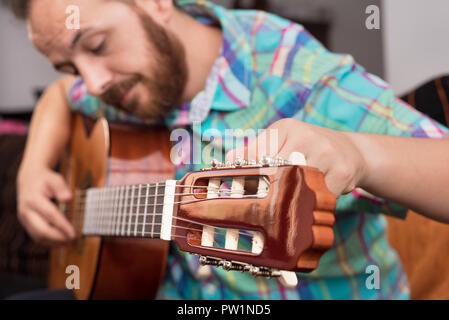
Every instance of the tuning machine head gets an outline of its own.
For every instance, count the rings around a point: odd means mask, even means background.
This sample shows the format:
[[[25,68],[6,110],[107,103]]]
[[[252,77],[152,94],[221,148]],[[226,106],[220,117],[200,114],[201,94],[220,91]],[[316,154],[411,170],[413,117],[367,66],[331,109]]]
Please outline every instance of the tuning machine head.
[[[247,161],[240,157],[237,157],[235,161],[234,162],[234,166],[238,168],[238,167],[242,167],[246,165],[247,165]]]
[[[264,277],[268,278],[277,277],[281,276],[281,272],[277,269],[265,267],[256,266],[244,263],[232,261],[210,257],[203,256],[199,256],[199,261],[200,265],[209,265],[217,267],[221,267],[227,271],[237,271],[249,273],[253,276],[258,277]]]
[[[215,169],[219,168],[223,166],[223,163],[216,159],[213,159],[211,162],[211,168]]]
[[[230,169],[234,168],[255,167],[263,167],[280,166],[287,165],[291,164],[290,161],[285,160],[280,157],[273,158],[268,156],[265,156],[257,162],[256,160],[246,160],[238,156],[233,162],[227,161],[224,163],[216,159],[211,160],[210,168],[205,168],[201,170],[216,169]]]

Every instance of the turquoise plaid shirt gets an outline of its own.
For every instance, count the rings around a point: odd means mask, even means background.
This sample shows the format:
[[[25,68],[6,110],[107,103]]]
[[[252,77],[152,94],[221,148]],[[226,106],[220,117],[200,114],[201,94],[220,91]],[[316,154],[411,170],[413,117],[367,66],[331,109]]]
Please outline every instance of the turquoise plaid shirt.
[[[214,146],[224,154],[235,147],[226,137],[226,129],[262,129],[283,118],[291,118],[336,130],[412,137],[439,138],[447,132],[445,128],[398,100],[389,86],[376,76],[369,74],[348,55],[335,54],[328,51],[300,25],[265,12],[250,10],[228,10],[205,1],[181,1],[182,9],[204,24],[220,24],[223,31],[223,45],[203,91],[164,120],[170,129],[185,128],[192,137],[201,137],[212,128],[220,135],[211,142],[204,140],[197,153]],[[386,240],[386,221],[382,213],[404,217],[407,210],[399,205],[377,198],[368,197],[356,190],[340,197],[337,203],[334,246],[322,257],[318,269],[309,274],[299,274],[299,285],[293,289],[286,288],[276,279],[255,278],[247,274],[212,268],[210,275],[205,278],[197,276],[198,257],[180,251],[174,243],[171,247],[165,277],[158,294],[160,299],[405,299],[410,296],[406,276],[396,253]],[[73,109],[94,117],[105,116],[111,121],[144,122],[135,117],[111,108],[98,99],[87,94],[83,82],[79,78],[70,90],[69,97]],[[188,143],[182,146],[187,151],[176,166],[176,178],[180,179],[188,171],[201,168],[203,164],[191,164],[193,158],[202,159]],[[366,271],[370,265],[378,266],[380,273],[380,289],[369,289],[366,283],[371,273]],[[207,162],[211,159],[206,155],[202,161]]]

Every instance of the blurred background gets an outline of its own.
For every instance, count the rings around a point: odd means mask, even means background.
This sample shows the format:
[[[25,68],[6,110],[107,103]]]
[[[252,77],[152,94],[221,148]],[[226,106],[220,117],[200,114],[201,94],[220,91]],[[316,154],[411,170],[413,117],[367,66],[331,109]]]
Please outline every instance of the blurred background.
[[[449,5],[447,0],[326,0],[279,0],[275,1],[235,0],[215,0],[213,1],[229,8],[233,7],[262,8],[303,24],[332,51],[352,54],[358,62],[370,72],[380,76],[391,83],[398,95],[402,94],[426,80],[449,71],[449,46],[447,38],[449,27],[447,20]],[[36,97],[40,91],[59,76],[45,59],[37,53],[27,39],[26,24],[15,20],[7,9],[0,6],[0,113],[18,113],[32,110]],[[365,11],[369,5],[377,5],[380,9],[381,22],[379,30],[368,30],[364,24],[368,16]]]
[[[233,0],[215,0],[211,1],[229,8],[254,8],[272,12],[304,25],[310,32],[332,51],[352,54],[358,62],[370,72],[379,76],[391,84],[398,96],[409,97],[413,91],[413,100],[407,101],[412,104],[421,97],[423,88],[427,94],[422,105],[430,106],[429,100],[439,106],[427,112],[443,123],[449,118],[442,108],[446,104],[449,111],[449,105],[443,94],[449,92],[449,82],[444,75],[449,74],[449,26],[447,22],[449,10],[449,1],[445,0],[280,0],[273,1]],[[45,286],[47,249],[33,244],[18,224],[15,213],[15,177],[25,143],[28,122],[37,99],[44,89],[60,76],[42,56],[36,52],[28,40],[25,22],[16,20],[4,5],[4,0],[0,0],[0,198],[0,298],[16,292]],[[365,11],[370,4],[380,8],[380,28],[370,30],[364,25],[370,14]]]

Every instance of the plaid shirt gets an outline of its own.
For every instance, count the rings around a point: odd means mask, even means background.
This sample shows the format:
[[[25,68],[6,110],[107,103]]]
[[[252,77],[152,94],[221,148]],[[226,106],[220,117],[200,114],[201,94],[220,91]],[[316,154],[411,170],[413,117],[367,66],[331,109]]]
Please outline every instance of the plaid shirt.
[[[448,130],[397,99],[389,86],[376,76],[369,74],[348,55],[335,54],[328,51],[300,25],[265,12],[250,10],[229,10],[204,1],[181,1],[182,9],[203,23],[221,26],[224,38],[222,48],[208,79],[204,90],[164,120],[170,129],[185,128],[192,137],[205,137],[212,127],[220,135],[211,142],[203,141],[200,148],[192,148],[190,142],[183,145],[184,152],[176,167],[176,178],[180,179],[187,171],[200,169],[203,165],[191,163],[194,158],[208,162],[210,157],[201,158],[201,151],[214,146],[224,154],[235,147],[226,136],[227,129],[262,129],[283,118],[291,118],[336,130],[412,137],[439,138]],[[337,202],[334,246],[322,256],[318,269],[309,274],[300,274],[297,289],[286,288],[276,279],[255,278],[247,274],[213,268],[207,278],[197,277],[198,257],[180,251],[174,243],[171,248],[165,277],[158,296],[162,299],[405,299],[409,297],[408,283],[397,254],[388,244],[385,233],[386,221],[382,213],[404,217],[407,210],[399,205],[378,198],[366,197],[357,190],[340,197]],[[124,121],[142,123],[142,120],[109,107],[96,98],[88,95],[82,80],[77,80],[68,95],[73,109],[95,117],[105,116],[111,121]],[[380,289],[369,289],[366,283],[371,273],[367,268],[372,265],[380,269]]]

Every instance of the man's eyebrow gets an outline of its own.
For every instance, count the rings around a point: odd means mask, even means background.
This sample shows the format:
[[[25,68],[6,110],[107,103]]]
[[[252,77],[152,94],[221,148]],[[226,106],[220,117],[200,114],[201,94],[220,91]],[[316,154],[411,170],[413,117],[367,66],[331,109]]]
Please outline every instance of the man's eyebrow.
[[[83,35],[91,29],[92,28],[86,28],[88,29],[78,30],[75,36],[72,41],[71,46],[70,44],[70,49],[73,50]],[[69,62],[61,62],[63,63],[58,63],[53,65],[56,70],[58,70],[67,65],[73,68],[74,68],[75,72],[77,72],[75,67],[74,67],[73,63]]]
[[[81,38],[83,34],[84,34],[90,30],[90,28],[89,28],[82,30],[78,30],[70,46],[70,49],[74,49],[74,48]]]

